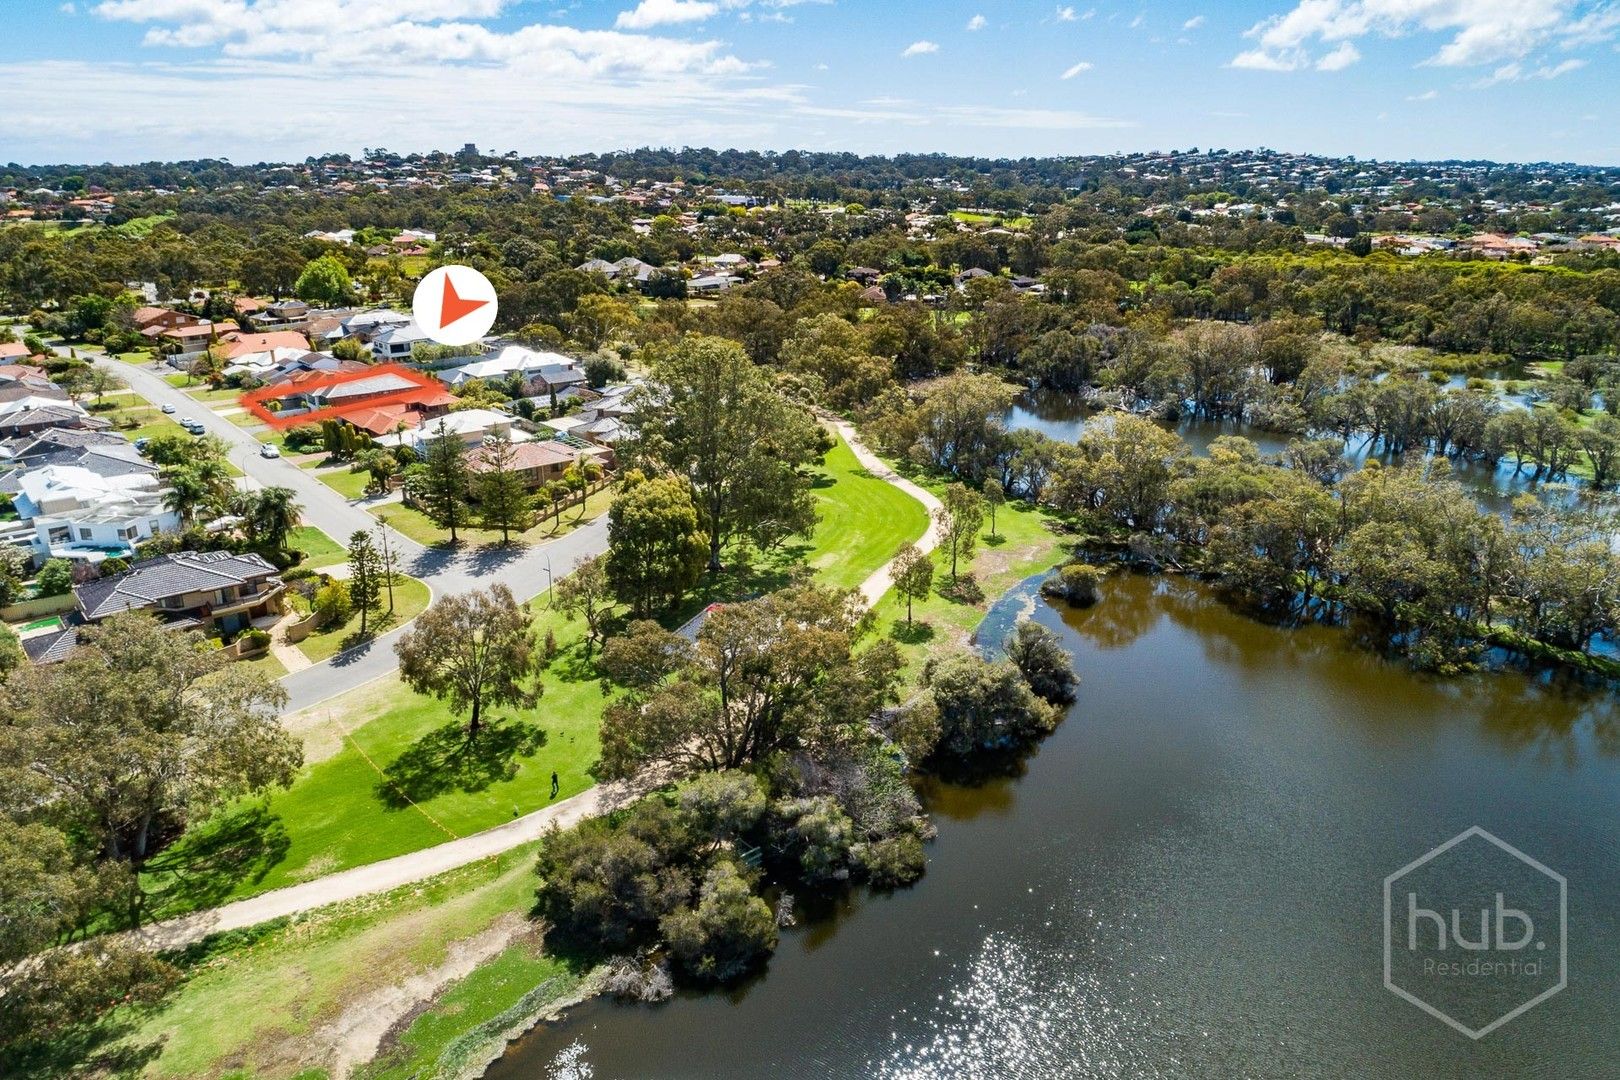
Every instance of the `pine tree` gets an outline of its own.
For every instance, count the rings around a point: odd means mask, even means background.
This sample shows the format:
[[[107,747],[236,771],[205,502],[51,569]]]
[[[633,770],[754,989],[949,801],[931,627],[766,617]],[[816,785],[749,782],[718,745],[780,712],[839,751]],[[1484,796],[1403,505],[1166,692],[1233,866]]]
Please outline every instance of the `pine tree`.
[[[437,524],[449,530],[451,544],[458,542],[458,528],[466,523],[468,509],[466,500],[471,476],[466,460],[466,447],[459,437],[450,432],[441,419],[428,443],[424,459],[425,469],[422,478],[422,502],[429,517]]]
[[[369,615],[381,608],[381,594],[384,574],[381,557],[368,532],[357,529],[349,539],[349,595],[352,606],[360,615],[359,634],[364,636],[368,630]]]
[[[480,452],[482,468],[476,480],[475,491],[479,506],[480,521],[484,528],[501,531],[503,544],[510,542],[510,535],[513,530],[525,532],[532,523],[531,503],[521,476],[515,469],[516,446],[505,436],[494,436]]]

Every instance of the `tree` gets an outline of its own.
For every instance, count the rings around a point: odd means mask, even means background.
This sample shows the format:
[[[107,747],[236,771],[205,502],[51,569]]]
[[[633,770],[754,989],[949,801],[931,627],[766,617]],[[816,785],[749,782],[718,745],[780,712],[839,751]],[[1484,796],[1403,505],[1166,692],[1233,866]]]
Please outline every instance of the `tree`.
[[[335,307],[352,301],[354,295],[352,279],[343,263],[331,255],[324,255],[306,264],[294,287],[294,292],[300,299],[329,307]]]
[[[525,532],[532,524],[531,503],[522,476],[515,468],[516,446],[505,435],[497,435],[486,442],[479,452],[479,468],[474,485],[481,523],[485,529],[501,531],[503,544],[510,542],[511,531]]]
[[[216,649],[201,648],[202,635],[168,629],[147,614],[125,613],[81,630],[81,645],[60,662],[15,672],[5,687],[6,703],[20,728],[32,774],[48,794],[41,799],[53,818],[90,836],[105,859],[126,862],[136,871],[191,823],[234,798],[290,782],[302,760],[300,742],[284,730],[275,715],[286,700],[286,690],[259,670],[232,664]]]
[[[466,446],[441,420],[428,443],[423,463],[420,493],[425,511],[435,523],[449,530],[452,545],[458,542],[458,527],[465,524],[468,511],[466,499],[472,476],[466,461]]]
[[[401,679],[416,692],[447,700],[453,713],[471,712],[467,723],[467,740],[475,740],[482,729],[484,708],[491,706],[533,707],[542,690],[534,675],[537,659],[532,625],[527,610],[516,602],[507,586],[498,583],[488,589],[443,597],[430,606],[396,644]]]
[[[866,614],[858,595],[799,584],[753,600],[712,609],[691,650],[655,646],[660,635],[638,635],[656,647],[633,649],[636,656],[674,665],[661,673],[636,664],[638,691],[608,707],[602,729],[603,774],[627,778],[656,763],[681,773],[745,767],[787,753],[828,745],[869,723],[893,697],[901,661],[892,643],[881,641],[858,653],[852,647]],[[604,668],[617,672],[627,665],[615,639],[604,654]]]
[[[597,556],[582,559],[576,563],[572,572],[557,582],[555,604],[571,621],[577,616],[583,617],[586,628],[586,659],[590,658],[594,644],[602,639],[612,608],[610,587],[605,557]]]
[[[960,482],[947,485],[941,505],[934,512],[935,522],[941,545],[950,556],[952,583],[958,580],[958,560],[972,558],[983,519],[984,500]]]
[[[1071,657],[1063,648],[1059,636],[1036,622],[1020,621],[1004,643],[1007,658],[1012,661],[1035,694],[1051,704],[1066,704],[1074,700],[1078,679],[1073,670]]]
[[[47,560],[41,568],[36,577],[36,591],[39,596],[46,597],[66,595],[73,587],[73,573],[71,561],[60,557]]]
[[[721,552],[736,538],[746,538],[763,550],[772,548],[791,535],[808,534],[815,525],[815,506],[803,468],[818,458],[822,434],[807,411],[791,403],[772,386],[770,379],[734,342],[708,337],[689,337],[654,362],[651,384],[631,422],[633,437],[626,449],[630,460],[652,473],[668,472],[687,480],[709,547],[708,567],[712,573],[721,570]]]
[[[705,876],[696,906],[671,912],[660,921],[660,927],[674,957],[691,976],[715,982],[731,981],[776,947],[777,927],[771,908],[762,898],[755,896],[736,864],[728,860],[711,867]]]
[[[1007,501],[1004,487],[1001,481],[995,477],[987,477],[982,487],[982,499],[990,514],[990,538],[996,538],[996,517],[998,509]]]
[[[913,619],[913,601],[928,599],[932,589],[934,572],[933,560],[914,545],[909,544],[902,547],[893,560],[892,575],[896,592],[906,600],[907,610],[907,625],[911,626]]]
[[[0,626],[0,683],[14,670],[26,663],[27,659],[17,635],[8,627]]]
[[[381,557],[368,531],[358,530],[351,534],[348,544],[350,573],[348,584],[350,602],[360,615],[359,636],[364,637],[367,633],[369,615],[381,607],[382,575]]]
[[[609,510],[609,546],[605,572],[615,595],[641,617],[672,605],[702,577],[705,558],[711,550],[707,534],[703,532],[686,483],[668,475],[649,479],[632,469]]]
[[[244,518],[244,528],[250,543],[278,550],[285,547],[290,532],[298,525],[303,510],[296,500],[296,493],[290,488],[275,486],[239,493],[232,501],[233,512]]]
[[[314,613],[320,616],[320,625],[329,627],[340,626],[347,622],[354,612],[349,583],[341,580],[333,580],[322,586],[316,591],[311,605]]]
[[[989,662],[971,653],[959,651],[929,658],[924,668],[923,679],[937,714],[939,749],[959,757],[985,749],[1019,746],[1051,731],[1059,719],[1052,707],[1033,693],[1016,666],[1009,661]]]

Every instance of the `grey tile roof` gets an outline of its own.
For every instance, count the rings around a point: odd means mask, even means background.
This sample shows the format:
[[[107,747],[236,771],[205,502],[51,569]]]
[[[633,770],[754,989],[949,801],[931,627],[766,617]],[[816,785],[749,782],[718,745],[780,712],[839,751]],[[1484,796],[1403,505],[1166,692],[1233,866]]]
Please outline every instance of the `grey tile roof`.
[[[74,593],[86,618],[96,619],[127,610],[151,607],[168,597],[238,585],[277,572],[273,565],[257,554],[238,555],[228,552],[181,552],[135,562],[126,573],[76,586]]]
[[[24,639],[21,643],[24,653],[33,664],[55,663],[65,658],[78,642],[78,627],[68,627],[54,632],[38,635]]]

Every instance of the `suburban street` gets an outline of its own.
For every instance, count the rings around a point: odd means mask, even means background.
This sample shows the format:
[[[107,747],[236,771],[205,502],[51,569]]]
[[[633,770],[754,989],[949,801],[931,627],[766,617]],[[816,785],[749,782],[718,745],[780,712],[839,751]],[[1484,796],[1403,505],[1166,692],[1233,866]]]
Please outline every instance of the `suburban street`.
[[[260,457],[261,444],[251,433],[214,412],[204,403],[165,381],[164,374],[149,366],[124,363],[100,353],[81,351],[80,356],[119,375],[132,390],[155,405],[173,405],[175,418],[193,418],[228,445],[230,460],[255,484],[293,489],[303,509],[302,520],[343,545],[355,530],[374,530],[379,522],[363,508],[346,500],[313,473],[283,458]],[[564,577],[582,559],[607,550],[607,522],[605,516],[555,540],[534,547],[505,549],[467,545],[428,548],[389,529],[389,543],[399,555],[399,569],[425,582],[436,597],[502,582],[521,600],[545,594],[554,577]],[[392,672],[397,667],[393,646],[405,627],[397,628],[282,680],[290,696],[285,713],[294,713]]]

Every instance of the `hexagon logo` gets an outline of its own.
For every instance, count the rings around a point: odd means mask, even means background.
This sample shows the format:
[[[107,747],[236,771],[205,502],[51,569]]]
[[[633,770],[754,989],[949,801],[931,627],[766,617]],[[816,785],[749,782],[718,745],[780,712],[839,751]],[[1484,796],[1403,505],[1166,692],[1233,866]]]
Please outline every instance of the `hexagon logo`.
[[[1567,984],[1567,881],[1563,876],[1476,825],[1391,874],[1384,881],[1384,982],[1387,989],[1473,1040],[1481,1038],[1564,989]]]

